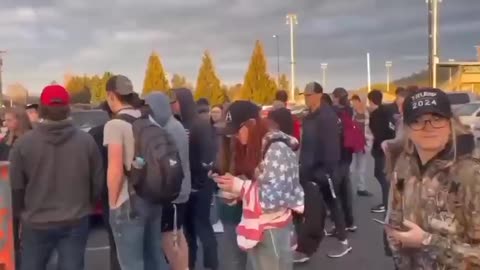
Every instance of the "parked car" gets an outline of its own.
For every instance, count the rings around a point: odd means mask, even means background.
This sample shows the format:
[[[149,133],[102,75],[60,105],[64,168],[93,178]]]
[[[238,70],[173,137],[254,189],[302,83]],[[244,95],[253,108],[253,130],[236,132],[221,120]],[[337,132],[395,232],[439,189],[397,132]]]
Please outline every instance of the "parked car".
[[[72,119],[75,126],[81,129],[86,132],[95,127],[103,125],[109,120],[109,116],[105,111],[101,110],[85,110],[79,109],[81,110],[73,110],[71,114]],[[103,211],[100,200],[96,206],[94,210],[94,218],[102,215]]]
[[[454,111],[455,114],[463,124],[472,128],[473,130],[473,126],[479,121],[480,121],[480,102],[472,102],[467,104],[459,105]]]
[[[73,110],[71,114],[72,120],[73,118],[74,125],[83,130],[87,132],[92,128],[98,126],[103,125],[109,120],[109,116],[108,115],[105,111],[101,110],[93,109],[95,110]]]

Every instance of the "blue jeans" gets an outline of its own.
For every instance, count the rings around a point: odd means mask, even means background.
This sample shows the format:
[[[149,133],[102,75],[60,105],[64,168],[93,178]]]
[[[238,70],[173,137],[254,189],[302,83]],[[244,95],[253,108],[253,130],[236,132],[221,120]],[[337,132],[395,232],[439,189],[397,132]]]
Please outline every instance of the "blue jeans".
[[[248,251],[248,253],[252,266],[252,270],[293,270],[293,251],[291,245],[291,236],[292,226],[285,226],[287,227],[276,229],[271,229],[264,231],[262,241],[259,243],[252,249]]]
[[[124,202],[119,208],[110,210],[110,222],[115,240],[119,263],[122,270],[159,270],[166,269],[166,264],[161,243],[161,221],[162,211],[161,206],[155,206],[148,203],[136,196],[130,198],[131,201]]]
[[[21,263],[20,270],[45,270],[48,262],[54,250],[57,250],[59,256],[57,269],[62,270],[84,270],[84,258],[89,229],[89,217],[83,217],[80,221],[70,225],[60,225],[53,228],[43,229],[34,228],[26,224],[22,224],[22,235],[21,239],[22,243]]]

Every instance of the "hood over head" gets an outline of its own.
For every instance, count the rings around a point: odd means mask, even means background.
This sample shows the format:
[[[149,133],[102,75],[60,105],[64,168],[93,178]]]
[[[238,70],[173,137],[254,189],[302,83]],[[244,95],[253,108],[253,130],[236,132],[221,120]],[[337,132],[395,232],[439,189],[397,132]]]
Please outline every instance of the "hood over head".
[[[298,150],[299,146],[299,144],[298,140],[294,137],[287,134],[281,131],[269,131],[264,137],[262,143],[262,148],[264,148],[271,142],[280,141],[284,143],[288,146],[294,151]],[[262,149],[263,152],[266,149]]]
[[[155,92],[148,95],[145,99],[146,102],[149,106],[153,114],[152,116],[157,123],[162,126],[165,126],[172,115],[173,116],[170,104],[170,98],[166,95],[160,92]]]
[[[72,137],[76,130],[71,119],[68,119],[60,121],[51,121],[45,120],[37,124],[37,129],[40,133],[41,139],[50,144],[57,145],[61,145],[67,140]]]
[[[185,88],[173,89],[180,106],[180,113],[181,121],[185,128],[189,129],[192,127],[194,120],[198,114],[196,104],[193,97],[192,91]]]

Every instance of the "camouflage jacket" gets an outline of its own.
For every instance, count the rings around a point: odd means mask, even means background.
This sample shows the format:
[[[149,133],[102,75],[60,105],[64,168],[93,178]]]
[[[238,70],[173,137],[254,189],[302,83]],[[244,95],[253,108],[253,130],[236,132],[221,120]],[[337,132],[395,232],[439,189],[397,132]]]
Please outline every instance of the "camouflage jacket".
[[[399,270],[469,270],[480,269],[480,160],[476,159],[467,150],[463,155],[457,152],[459,156],[455,162],[447,162],[452,159],[451,151],[445,151],[427,164],[421,166],[417,155],[410,155],[403,153],[396,164],[390,193],[392,197],[390,203],[389,223],[402,230],[402,220],[407,219],[417,224],[425,231],[433,235],[429,244],[420,249],[403,249],[391,243],[395,261]]]

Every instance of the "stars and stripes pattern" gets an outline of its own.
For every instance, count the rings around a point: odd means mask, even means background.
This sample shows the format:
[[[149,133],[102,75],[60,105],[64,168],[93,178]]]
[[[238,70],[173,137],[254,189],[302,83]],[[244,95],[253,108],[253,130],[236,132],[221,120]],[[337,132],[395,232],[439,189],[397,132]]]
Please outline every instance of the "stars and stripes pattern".
[[[263,146],[265,153],[264,158],[257,168],[256,173],[256,181],[245,181],[242,190],[241,195],[243,203],[243,211],[242,220],[237,229],[237,241],[241,249],[247,250],[256,246],[262,239],[264,230],[286,226],[291,220],[291,215],[292,211],[303,212],[304,202],[304,192],[299,182],[298,161],[295,153],[292,149],[298,148],[298,141],[294,138],[289,136],[281,132],[270,132],[264,137]]]

